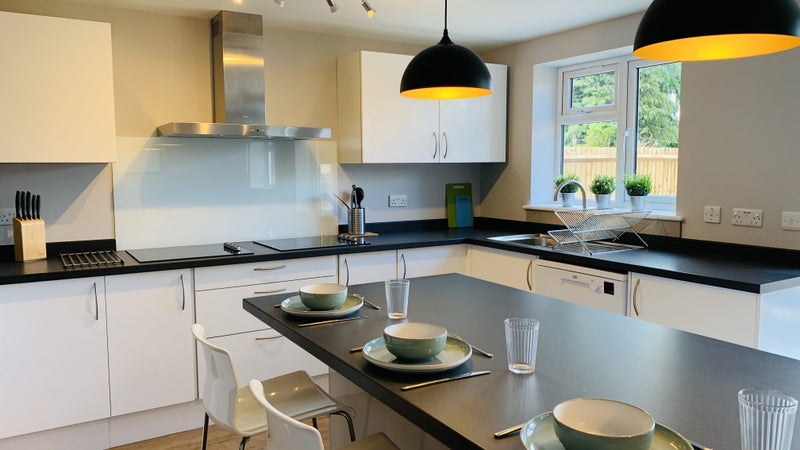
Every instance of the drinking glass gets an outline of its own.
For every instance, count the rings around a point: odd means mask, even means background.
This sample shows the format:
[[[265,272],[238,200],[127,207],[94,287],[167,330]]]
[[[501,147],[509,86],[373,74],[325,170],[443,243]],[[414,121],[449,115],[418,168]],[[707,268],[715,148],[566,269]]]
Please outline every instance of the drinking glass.
[[[535,366],[538,343],[539,322],[531,318],[507,318],[504,322],[508,364],[508,368],[511,372],[521,374],[529,374],[535,372]]]
[[[388,317],[392,319],[403,319],[407,317],[408,301],[410,282],[408,279],[394,279],[385,281],[385,287],[387,307]]]
[[[738,391],[741,444],[742,450],[790,450],[796,413],[798,404],[797,400],[779,391],[772,389],[762,389],[751,388]]]

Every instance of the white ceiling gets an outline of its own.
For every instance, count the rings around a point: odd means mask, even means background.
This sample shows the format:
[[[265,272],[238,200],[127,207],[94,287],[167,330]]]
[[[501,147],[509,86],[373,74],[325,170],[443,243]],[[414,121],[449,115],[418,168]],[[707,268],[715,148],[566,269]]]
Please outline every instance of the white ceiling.
[[[377,12],[371,20],[367,17],[359,0],[334,0],[339,7],[337,13],[331,13],[325,0],[286,0],[283,8],[278,7],[273,0],[65,0],[70,2],[209,19],[219,10],[230,10],[261,14],[269,26],[419,44],[425,46],[436,44],[441,37],[444,24],[444,0],[367,0]],[[451,0],[448,5],[448,29],[450,37],[455,43],[469,47],[477,51],[498,47],[613,18],[644,11],[652,0]]]

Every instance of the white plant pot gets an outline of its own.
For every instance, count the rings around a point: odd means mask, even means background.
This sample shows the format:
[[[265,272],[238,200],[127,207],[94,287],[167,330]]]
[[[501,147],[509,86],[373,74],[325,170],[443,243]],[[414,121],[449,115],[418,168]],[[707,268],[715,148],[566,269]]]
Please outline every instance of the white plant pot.
[[[646,196],[630,196],[631,204],[631,211],[635,212],[646,211]]]
[[[560,194],[562,199],[562,206],[566,207],[570,207],[573,206],[576,195],[576,192],[568,193],[561,192]]]
[[[595,194],[596,202],[596,209],[609,209],[611,208],[610,204],[611,194]]]

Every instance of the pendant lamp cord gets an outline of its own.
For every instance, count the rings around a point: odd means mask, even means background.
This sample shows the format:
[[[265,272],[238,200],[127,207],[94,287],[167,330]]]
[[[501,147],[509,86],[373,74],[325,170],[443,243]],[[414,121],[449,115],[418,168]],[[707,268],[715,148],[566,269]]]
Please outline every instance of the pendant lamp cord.
[[[447,8],[448,3],[447,0],[445,0],[444,22],[444,26],[443,37],[448,37],[447,22],[447,14],[448,6]]]

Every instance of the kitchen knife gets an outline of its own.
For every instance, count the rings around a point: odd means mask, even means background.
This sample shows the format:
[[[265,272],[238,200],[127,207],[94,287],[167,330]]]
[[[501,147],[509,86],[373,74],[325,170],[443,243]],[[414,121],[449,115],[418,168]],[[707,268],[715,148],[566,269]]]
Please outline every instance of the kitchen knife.
[[[26,220],[30,220],[32,216],[31,213],[31,204],[32,200],[31,195],[32,195],[30,191],[26,191],[25,196],[25,206],[23,214],[24,214]]]
[[[21,191],[16,191],[15,204],[16,213],[16,217],[21,220],[22,219],[21,214]]]
[[[416,384],[403,386],[401,387],[401,391],[405,391],[418,388],[425,387],[433,385],[456,380],[466,378],[483,375],[489,374],[491,371],[475,371],[451,377],[443,378],[429,381]]]
[[[40,195],[36,193],[33,197],[33,204],[32,209],[33,219],[40,219]]]
[[[523,428],[525,424],[523,423],[494,433],[494,439],[501,439],[515,434],[519,432]]]

